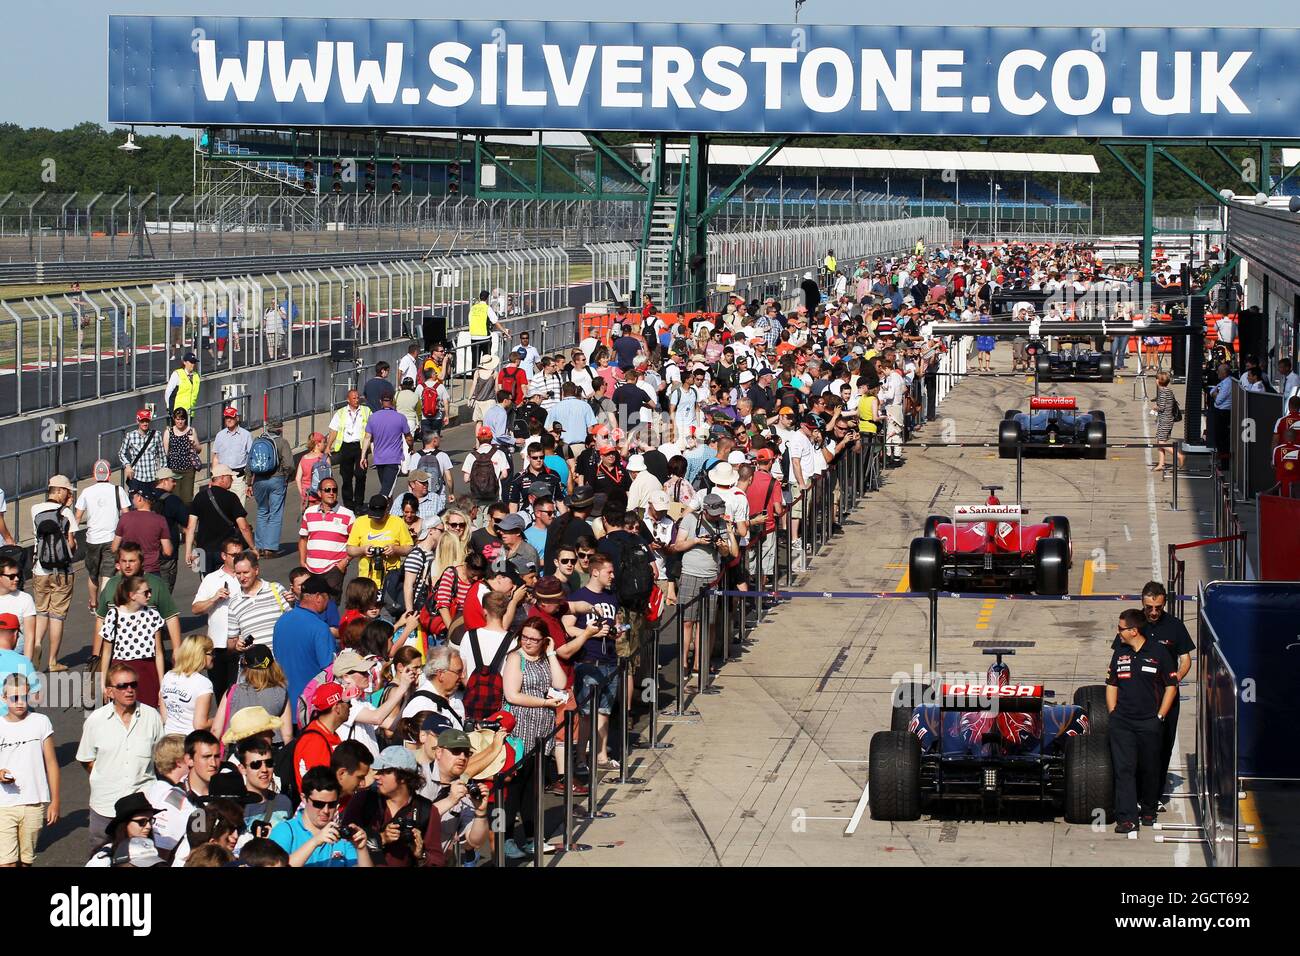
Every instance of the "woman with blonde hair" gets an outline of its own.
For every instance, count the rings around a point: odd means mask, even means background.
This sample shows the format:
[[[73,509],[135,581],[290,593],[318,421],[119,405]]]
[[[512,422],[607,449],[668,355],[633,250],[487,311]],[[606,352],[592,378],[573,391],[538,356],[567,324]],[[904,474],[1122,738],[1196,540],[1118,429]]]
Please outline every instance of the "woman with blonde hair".
[[[161,689],[162,710],[165,721],[164,733],[186,735],[195,730],[208,730],[212,723],[211,708],[214,688],[210,679],[201,672],[211,666],[213,659],[213,642],[208,636],[194,635],[183,639],[175,656],[174,667],[162,678]]]
[[[436,580],[448,568],[462,564],[469,545],[470,533],[470,519],[466,513],[458,509],[450,509],[442,516],[444,532],[437,546],[434,557],[435,563],[432,577]]]
[[[1166,450],[1173,457],[1174,446],[1170,440],[1175,420],[1176,398],[1170,385],[1171,377],[1167,371],[1160,371],[1156,377],[1156,394],[1151,406],[1157,417],[1157,439],[1159,461],[1150,467],[1152,471],[1161,471],[1164,478],[1169,476],[1169,468],[1165,463]],[[1181,470],[1186,467],[1185,458],[1180,448],[1178,454],[1178,466]]]
[[[267,713],[280,720],[280,727],[274,733],[273,744],[287,743],[293,736],[292,714],[287,687],[287,679],[268,648],[261,645],[254,645],[241,654],[239,680],[227,691],[220,704],[212,731],[219,739],[224,736],[234,715],[248,707],[262,707]]]

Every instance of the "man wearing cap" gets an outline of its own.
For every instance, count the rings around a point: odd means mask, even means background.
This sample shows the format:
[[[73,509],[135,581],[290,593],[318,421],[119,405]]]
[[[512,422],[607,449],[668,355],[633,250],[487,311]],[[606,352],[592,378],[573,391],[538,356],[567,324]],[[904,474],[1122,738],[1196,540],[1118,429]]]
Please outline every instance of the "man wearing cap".
[[[355,520],[352,524],[347,543],[348,554],[353,558],[359,558],[358,575],[369,578],[382,588],[385,573],[399,566],[414,544],[404,520],[389,514],[390,504],[386,496],[378,494],[370,499],[366,513]],[[375,549],[383,552],[377,556],[371,556]]]
[[[233,476],[229,487],[240,502],[252,493],[245,476],[253,439],[248,430],[241,426],[239,412],[233,405],[223,409],[223,429],[214,436],[211,443],[211,459],[212,475],[215,479],[218,464],[226,466]],[[156,468],[151,476],[151,480],[156,474]]]
[[[477,444],[466,456],[462,465],[461,474],[468,493],[479,507],[479,517],[475,523],[481,525],[486,519],[486,505],[500,499],[502,483],[510,474],[510,463],[506,453],[495,446],[491,429],[484,425],[479,425],[476,430]],[[484,471],[489,464],[495,475],[495,488],[485,475],[478,481],[473,480],[475,465],[481,465],[480,471]]]
[[[330,422],[326,448],[337,454],[340,471],[340,493],[337,500],[346,508],[355,513],[361,510],[364,500],[366,473],[362,461],[362,444],[371,413],[370,408],[361,403],[359,391],[353,389],[348,392],[345,405],[336,411]]]
[[[378,840],[381,850],[375,860],[376,865],[393,867],[444,866],[446,862],[440,839],[441,819],[428,798],[419,794],[420,774],[415,754],[402,745],[386,747],[372,766],[375,777],[374,786],[358,793],[349,803],[343,818],[344,826],[355,825],[366,831],[371,840]]]
[[[385,392],[380,399],[382,408],[371,415],[365,427],[362,443],[360,465],[364,469],[373,461],[379,477],[379,494],[387,497],[391,495],[400,467],[413,443],[411,428],[407,418],[393,407],[393,395]]]
[[[488,817],[489,795],[487,788],[480,786],[472,794],[467,785],[466,778],[472,779],[471,765],[474,755],[472,741],[463,730],[456,728],[433,729],[438,725],[427,720],[420,733],[421,748],[416,758],[425,776],[425,784],[420,793],[432,801],[440,822],[440,846],[445,856],[451,854],[457,841],[471,854],[486,845],[491,832]]]
[[[535,548],[524,539],[525,521],[521,514],[507,514],[497,522],[496,526],[505,548],[504,554],[507,559],[516,559],[533,564],[535,571],[541,564],[541,557]]]
[[[626,469],[633,479],[627,493],[627,510],[641,512],[653,494],[664,489],[662,483],[648,471],[646,457],[641,454],[634,454],[628,460]]]
[[[76,500],[75,515],[77,522],[85,527],[85,561],[89,599],[89,606],[93,608],[98,601],[100,579],[107,576],[104,572],[106,555],[111,566],[111,544],[120,516],[130,508],[130,499],[123,489],[111,481],[111,464],[105,459],[95,461],[92,471],[95,483],[84,489]]]
[[[183,408],[192,418],[197,404],[201,377],[197,370],[197,355],[192,351],[187,351],[182,358],[182,366],[171,373],[165,392],[164,403],[171,418],[177,408]]]
[[[37,672],[28,658],[16,649],[21,629],[19,618],[13,613],[5,612],[0,614],[0,681],[12,674],[18,674],[27,679],[29,686],[26,691],[33,696],[32,705],[37,704],[35,698],[42,689],[41,674]],[[0,694],[0,717],[4,716],[9,709],[4,697]],[[5,760],[0,750],[0,761]]]
[[[232,537],[243,540],[248,548],[255,548],[253,536],[242,501],[231,489],[235,478],[233,471],[224,464],[213,465],[210,482],[193,498],[190,508],[196,519],[195,541],[205,558],[204,569],[207,574],[222,566],[220,549],[222,542]]]
[[[105,695],[109,701],[85,718],[76,758],[89,772],[89,837],[91,849],[96,849],[106,842],[109,827],[116,812],[115,803],[124,796],[143,789],[154,779],[152,759],[153,748],[164,735],[162,720],[157,709],[137,701],[138,678],[130,665],[118,662],[110,665],[106,675]]]
[[[163,465],[162,441],[158,433],[151,429],[152,413],[146,408],[138,411],[136,416],[137,428],[125,435],[119,449],[119,459],[128,488],[142,487],[151,488],[157,472]]]
[[[152,490],[133,490],[131,496],[134,509],[120,515],[111,546],[115,555],[123,541],[133,541],[141,546],[143,558],[144,573],[160,574],[160,557],[174,555],[170,532],[165,518],[153,511],[155,498]]]
[[[314,692],[311,703],[311,711],[314,717],[294,743],[293,763],[295,776],[300,792],[304,792],[302,787],[304,775],[314,767],[329,767],[331,751],[342,742],[336,731],[346,721],[351,708],[339,683],[331,681],[319,685]]]
[[[289,700],[296,703],[309,681],[328,666],[334,659],[335,641],[322,616],[330,600],[329,587],[321,576],[313,574],[307,576],[302,586],[302,594],[295,606],[281,615],[275,623],[272,634],[272,651],[286,677]]]
[[[197,518],[175,492],[177,481],[176,475],[168,467],[159,470],[155,493],[155,510],[167,521],[173,554],[160,559],[161,574],[167,582],[170,590],[175,590],[178,567],[178,559],[181,553],[182,535],[184,539],[184,555],[187,564],[192,564],[194,552],[194,537],[197,526]]]
[[[24,650],[39,668],[41,646],[47,630],[50,638],[48,669],[52,671],[67,670],[57,659],[65,621],[70,608],[74,582],[72,567],[76,552],[76,534],[79,528],[74,512],[69,506],[73,499],[74,487],[65,475],[53,475],[47,483],[47,496],[44,502],[31,508],[31,523],[36,543],[32,566],[32,586],[36,615],[33,646]],[[47,549],[48,568],[37,556]]]

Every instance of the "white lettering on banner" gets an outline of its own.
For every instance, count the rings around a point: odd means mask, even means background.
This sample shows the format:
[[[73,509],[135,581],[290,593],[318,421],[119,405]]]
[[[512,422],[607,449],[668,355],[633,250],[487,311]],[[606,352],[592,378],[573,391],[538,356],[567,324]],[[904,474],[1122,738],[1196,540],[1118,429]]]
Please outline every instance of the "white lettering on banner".
[[[764,105],[765,110],[776,110],[781,108],[783,84],[782,79],[783,66],[788,63],[794,63],[798,60],[799,49],[792,48],[757,48],[751,51],[751,61],[765,66]]]
[[[725,94],[708,88],[701,96],[699,103],[702,108],[718,112],[729,112],[744,106],[748,94],[747,85],[743,77],[736,69],[744,62],[745,52],[729,46],[711,47],[705,54],[702,61],[702,72],[709,81],[726,90]]]
[[[1102,103],[1105,96],[1106,76],[1104,63],[1097,54],[1089,50],[1074,50],[1063,53],[1056,61],[1053,67],[1051,82],[1053,100],[1058,109],[1066,115],[1077,116],[1092,115]],[[1071,70],[1082,67],[1086,75],[1086,90],[1083,97],[1075,99],[1070,93],[1069,84]]]
[[[595,45],[585,44],[579,47],[574,61],[572,74],[565,74],[565,53],[556,45],[548,44],[543,47],[543,53],[551,83],[555,93],[556,105],[566,107],[577,107],[586,88],[597,49]]]
[[[804,59],[800,72],[800,88],[805,103],[815,112],[832,113],[841,111],[851,102],[853,94],[853,64],[847,52],[833,48],[819,48],[810,52]],[[833,92],[828,96],[822,96],[818,88],[818,72],[823,65],[830,65],[834,71]]]
[[[878,93],[883,93],[892,111],[906,112],[911,110],[911,96],[912,50],[896,50],[894,69],[890,68],[882,50],[868,49],[861,52],[862,75],[861,80],[861,110],[875,112],[878,107]]]
[[[1016,75],[1021,68],[1030,68],[1039,73],[1047,62],[1046,55],[1034,50],[1015,50],[1008,54],[1002,61],[999,67],[997,79],[998,98],[1007,111],[1017,116],[1031,116],[1041,111],[1047,104],[1046,98],[1036,91],[1030,96],[1021,98],[1016,91]]]
[[[651,69],[651,105],[654,109],[667,107],[670,94],[677,108],[691,109],[696,106],[686,88],[687,82],[694,76],[695,62],[691,52],[679,46],[661,47],[652,48]]]
[[[216,64],[216,45],[214,40],[204,39],[198,42],[198,55],[201,81],[206,99],[210,101],[221,101],[226,99],[230,91],[234,91],[237,100],[241,102],[251,102],[255,100],[260,86],[265,52],[265,41],[254,40],[248,41],[246,58],[247,68],[239,58],[223,57],[219,69]]]
[[[939,90],[961,87],[962,75],[960,70],[953,71],[940,68],[950,66],[961,66],[964,62],[964,50],[923,50],[921,58],[921,112],[961,112],[963,108],[963,98],[959,96],[941,96]]]
[[[1178,51],[1173,54],[1174,59],[1173,92],[1168,98],[1161,97],[1159,92],[1160,68],[1160,53],[1152,51],[1142,51],[1140,59],[1140,96],[1143,107],[1148,113],[1157,116],[1167,116],[1189,113],[1191,108],[1192,74],[1192,57],[1189,51]]]
[[[354,43],[347,41],[339,41],[336,46],[339,84],[345,102],[352,104],[365,102],[369,98],[377,104],[390,104],[395,101],[402,76],[403,44],[398,42],[387,43],[385,47],[385,62],[382,68],[376,60],[364,59],[354,65]]]
[[[323,41],[317,43],[314,72],[312,61],[305,58],[293,58],[286,71],[285,45],[283,41],[267,41],[267,57],[269,73],[273,94],[277,102],[295,102],[301,89],[307,103],[325,103],[333,73],[334,43]]]
[[[1218,63],[1219,55],[1217,51],[1202,52],[1201,67],[1200,112],[1204,114],[1217,113],[1219,103],[1223,104],[1230,114],[1249,114],[1249,109],[1231,86],[1232,81],[1251,57],[1250,51],[1236,51],[1230,54],[1226,63],[1220,68]]]
[[[494,42],[480,46],[481,69],[480,96],[479,100],[482,105],[496,105],[498,97],[498,69],[497,48]]]
[[[437,84],[431,86],[426,96],[429,102],[439,107],[454,108],[462,106],[469,102],[474,90],[474,78],[464,66],[472,52],[470,47],[459,42],[447,41],[435,45],[430,51],[428,60],[430,69],[436,79],[451,84],[451,88],[447,89]]]
[[[601,106],[608,108],[642,108],[643,97],[640,92],[624,91],[619,88],[625,84],[641,84],[642,70],[640,66],[625,66],[624,62],[640,62],[644,56],[644,48],[635,46],[609,46],[601,48],[602,59],[601,68]]]
[[[506,101],[508,105],[543,107],[547,105],[547,92],[543,90],[528,90],[524,88],[524,46],[520,44],[508,44],[506,50],[507,55],[506,72]]]

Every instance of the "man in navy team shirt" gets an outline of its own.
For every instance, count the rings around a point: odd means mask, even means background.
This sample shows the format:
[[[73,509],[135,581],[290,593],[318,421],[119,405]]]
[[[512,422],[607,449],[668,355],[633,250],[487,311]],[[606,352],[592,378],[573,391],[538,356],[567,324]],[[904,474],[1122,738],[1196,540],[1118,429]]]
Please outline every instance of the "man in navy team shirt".
[[[619,600],[613,591],[614,569],[612,561],[604,554],[596,554],[590,561],[590,578],[586,586],[569,593],[568,602],[586,602],[593,607],[589,613],[565,615],[562,620],[571,642],[580,644],[575,672],[576,680],[579,688],[577,701],[580,712],[588,711],[590,703],[595,696],[597,715],[595,726],[599,753],[597,769],[618,769],[618,765],[608,757],[608,729],[617,691],[617,657],[616,646]]]

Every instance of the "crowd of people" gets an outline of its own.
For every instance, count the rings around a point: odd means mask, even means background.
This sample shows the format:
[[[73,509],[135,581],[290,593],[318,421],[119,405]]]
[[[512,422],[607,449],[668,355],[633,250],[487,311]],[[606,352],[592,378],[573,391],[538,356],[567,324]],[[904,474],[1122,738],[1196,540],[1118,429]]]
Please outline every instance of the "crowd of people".
[[[0,556],[0,668],[7,714],[0,723],[0,863],[31,865],[37,832],[60,815],[59,778],[47,720],[27,706],[38,692],[42,657],[55,673],[79,561],[95,622],[90,675],[100,706],[88,711],[76,758],[90,773],[88,865],[435,866],[482,861],[498,839],[508,859],[525,859],[545,837],[529,792],[584,793],[591,776],[621,767],[610,724],[621,695],[649,674],[652,623],[674,605],[682,616],[688,672],[721,655],[703,652],[700,593],[716,584],[741,589],[774,587],[778,537],[788,536],[794,571],[805,569],[810,492],[817,482],[835,497],[838,459],[868,452],[898,467],[907,437],[933,413],[935,371],[950,342],[929,334],[932,322],[987,310],[995,287],[1020,275],[1013,250],[926,250],[920,242],[913,254],[861,262],[827,294],[808,276],[800,304],[732,298],[719,313],[667,324],[648,300],[638,315],[620,308],[608,327],[561,351],[542,355],[524,332],[501,356],[484,349],[468,381],[474,442],[459,462],[442,448],[443,430],[455,420],[449,350],[412,345],[396,366],[381,361],[296,458],[276,420],[254,438],[232,405],[204,463],[186,409],[194,400],[182,378],[162,433],[146,408],[117,451],[126,487],[112,482],[112,462],[95,462],[94,483],[79,493],[65,476],[50,477],[46,503],[32,510],[33,566]],[[262,563],[281,554],[288,501],[298,499],[296,565],[281,583],[262,577]],[[188,611],[204,620],[198,633],[182,634],[174,593],[182,564],[202,576]],[[540,746],[548,756],[545,780],[534,780],[530,756]],[[623,694],[632,712],[649,707],[640,694]]]

